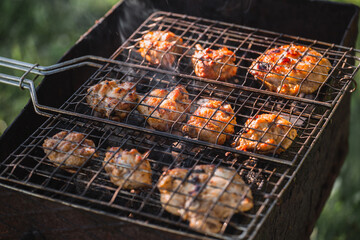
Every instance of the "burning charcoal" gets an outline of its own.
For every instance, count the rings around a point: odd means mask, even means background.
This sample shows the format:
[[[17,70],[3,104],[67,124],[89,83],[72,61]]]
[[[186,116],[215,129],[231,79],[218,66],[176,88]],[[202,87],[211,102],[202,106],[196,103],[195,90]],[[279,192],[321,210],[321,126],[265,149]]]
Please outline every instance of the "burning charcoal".
[[[261,172],[255,169],[257,169],[261,168],[261,162],[260,162],[255,158],[250,157],[242,163],[245,168],[241,169],[239,174],[240,174],[248,185],[254,190],[260,190],[264,187],[266,179]],[[250,169],[250,170],[247,169],[251,168]]]
[[[263,174],[255,172],[256,171],[251,170],[244,176],[245,182],[253,189],[261,190],[264,187],[265,183],[265,179],[263,175]]]
[[[243,165],[246,166],[250,167],[254,167],[258,164],[258,160],[255,158],[251,157],[249,158],[243,162]]]

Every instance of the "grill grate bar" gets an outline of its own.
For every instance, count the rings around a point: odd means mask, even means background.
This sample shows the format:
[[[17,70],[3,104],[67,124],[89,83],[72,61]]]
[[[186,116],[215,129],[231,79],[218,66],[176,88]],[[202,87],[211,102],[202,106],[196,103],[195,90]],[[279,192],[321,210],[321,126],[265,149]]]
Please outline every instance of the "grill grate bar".
[[[52,116],[9,156],[0,166],[0,180],[25,192],[64,203],[76,207],[112,216],[119,219],[194,238],[213,237],[224,239],[252,239],[294,177],[297,170],[309,153],[320,136],[342,98],[352,83],[359,66],[353,66],[353,62],[360,59],[353,56],[358,50],[289,35],[178,14],[158,12],[151,15],[109,59],[85,57],[86,63],[73,62],[80,66],[89,65],[98,69],[59,109],[42,106],[35,101],[35,105],[40,109],[60,114]],[[313,82],[310,78],[321,67],[328,67],[329,73],[317,73],[326,79],[314,93],[290,95],[268,91],[265,82],[259,83],[251,72],[256,63],[260,63],[259,56],[272,49],[291,44],[302,45],[317,50],[321,55],[305,73],[305,78],[294,76],[295,81],[301,80],[299,84],[300,88],[306,84],[304,79]],[[221,73],[214,78],[198,76],[193,67],[201,58],[192,57],[199,44],[203,48],[221,49],[226,48],[232,52],[219,68]],[[160,50],[145,46],[142,57],[140,42],[144,40],[144,34],[155,31],[170,31],[175,33],[175,41],[184,41],[177,53],[170,48]],[[62,131],[84,134],[80,142],[69,140],[75,147],[69,150],[55,149],[65,142],[65,136],[51,147],[45,146],[44,142]],[[175,170],[179,172],[186,169],[186,173],[180,177],[173,177],[180,184],[167,190],[168,196],[164,197],[163,188],[159,186],[163,177]],[[272,114],[277,119],[284,118],[289,124],[278,123],[273,120],[265,130],[250,125],[263,114]],[[116,91],[126,93],[121,97],[100,94],[96,86],[109,86],[113,84],[131,84],[128,89],[119,87]],[[238,174],[243,181],[243,191],[234,197],[235,205],[222,200],[228,195],[233,193],[231,189],[237,184]],[[124,155],[136,149],[140,157],[136,166],[126,163]],[[236,75],[225,81],[219,80],[228,67],[236,67]],[[254,150],[235,148],[240,140],[255,142]],[[201,229],[209,223],[220,223],[220,233],[213,233]],[[254,207],[242,213],[238,209],[244,200],[252,198]],[[308,56],[315,57],[308,48],[290,69],[298,72],[301,59]],[[43,68],[34,65],[28,72],[40,73],[44,70],[60,72],[56,67]],[[211,171],[200,185],[196,179],[206,171],[199,168],[205,165]],[[74,157],[84,161],[77,166],[68,167],[66,161]],[[67,156],[57,164],[49,157],[54,153]],[[88,156],[78,155],[77,150],[83,147],[94,151]],[[159,56],[159,64],[151,62],[146,56],[154,52]],[[218,192],[214,199],[203,198],[203,194],[208,191]],[[279,143],[265,141],[269,134],[280,139]],[[285,131],[271,133],[271,125],[279,128],[287,126]],[[291,77],[289,72],[281,76],[281,86]],[[257,146],[273,147],[270,152],[261,152]],[[260,136],[255,140],[246,135],[249,130]],[[190,226],[194,218],[200,222],[197,230]],[[142,184],[140,189],[127,189],[130,184]],[[321,58],[326,58],[332,63],[329,67],[321,63]],[[19,84],[31,88],[31,81],[26,79]],[[228,213],[221,217],[215,213],[219,208]],[[214,107],[203,107],[215,100],[220,102]],[[197,135],[192,135],[184,129],[193,127]],[[211,186],[214,181],[225,180],[225,184]],[[206,204],[209,208],[194,207],[197,203]],[[216,172],[233,171],[226,177]],[[192,118],[205,124],[192,125]],[[280,59],[270,68],[275,70],[280,64]],[[127,98],[132,90],[137,100]],[[202,138],[203,131],[212,136],[208,139]],[[94,142],[94,147],[85,145],[88,139]],[[176,203],[175,199],[185,199],[183,205]],[[284,147],[283,142],[291,140],[291,146]],[[169,58],[175,59],[171,64],[163,64]],[[294,129],[297,134],[294,140],[290,136]],[[273,73],[269,69],[263,71],[267,76]],[[209,111],[208,115],[198,115],[202,111]],[[64,64],[65,68],[72,69],[72,65]],[[186,186],[195,190],[185,192]],[[162,123],[161,128],[151,121]],[[142,181],[149,174],[149,182]],[[17,68],[26,68],[20,63]],[[135,177],[142,173],[140,180]],[[211,124],[219,127],[209,128]],[[288,51],[291,47],[283,47]],[[220,112],[222,119],[217,117]],[[148,164],[149,168],[142,167]]]
[[[191,78],[172,78],[176,76],[150,71],[144,71],[140,68],[132,67],[133,71],[129,71],[129,68],[120,65],[116,65],[109,71],[99,72],[89,79],[79,90],[62,108],[68,111],[85,115],[91,119],[118,126],[140,130],[180,140],[226,150],[233,153],[239,153],[285,164],[293,165],[296,159],[288,156],[280,157],[273,154],[272,156],[260,154],[253,152],[245,152],[237,150],[229,145],[222,146],[190,138],[178,133],[179,126],[185,126],[186,122],[180,122],[183,117],[189,118],[194,115],[191,113],[187,113],[188,110],[193,111],[199,106],[198,100],[205,98],[213,98],[221,99],[222,102],[230,103],[234,109],[238,124],[225,122],[224,127],[216,131],[211,131],[218,134],[219,137],[223,133],[233,139],[237,137],[236,132],[233,134],[224,132],[225,127],[230,125],[235,127],[237,131],[245,127],[243,122],[248,118],[252,118],[258,114],[267,113],[277,113],[281,116],[296,122],[291,127],[300,131],[299,138],[294,141],[301,140],[300,145],[309,137],[308,133],[309,129],[317,128],[321,129],[321,124],[318,125],[304,124],[307,119],[315,123],[322,119],[327,110],[321,107],[282,98],[278,99],[268,95],[264,95],[254,92],[243,91],[238,89],[225,89],[220,85],[209,84],[209,83],[202,84]],[[95,84],[106,80],[119,79],[118,81],[125,82],[133,79],[134,86],[138,89],[141,99],[129,113],[124,122],[120,122],[105,118],[93,117],[94,111],[85,100],[89,96],[88,89]],[[140,114],[136,109],[140,106],[150,106],[143,100],[154,95],[150,92],[156,89],[172,89],[182,84],[188,91],[187,95],[191,101],[185,111],[172,111],[180,115],[175,120],[168,120],[169,126],[169,133],[147,128],[148,119],[161,119],[155,115],[158,110],[163,109],[160,105],[164,102],[169,93],[166,94],[156,106],[154,106],[148,114]],[[288,149],[288,153],[292,155],[299,155],[301,151],[293,149]],[[210,119],[215,122],[220,122],[210,116],[206,118],[199,116],[209,123]],[[113,108],[111,112],[118,111]],[[146,89],[144,93],[142,89]]]
[[[236,219],[244,218],[238,223],[241,225],[233,225],[229,217],[224,221],[233,231],[244,232],[248,223],[244,219],[254,222],[265,216],[266,204],[274,204],[281,185],[291,178],[289,169],[282,166],[275,167],[255,161],[253,165],[248,165],[228,155],[226,156],[224,151],[215,151],[210,148],[195,152],[191,151],[194,147],[183,148],[179,147],[187,142],[170,143],[168,139],[158,140],[156,135],[148,134],[147,136],[140,132],[123,128],[111,127],[93,122],[76,121],[76,119],[62,116],[58,119],[49,119],[12,154],[0,166],[1,171],[0,179],[19,184],[24,187],[30,187],[35,194],[53,193],[50,197],[75,206],[83,206],[79,201],[85,201],[92,204],[90,209],[95,210],[99,207],[109,207],[120,211],[118,217],[127,217],[122,212],[132,213],[134,217],[139,216],[140,222],[143,217],[167,224],[173,229],[180,227],[186,229],[186,234],[193,234],[192,229],[178,217],[168,218],[169,214],[162,209],[156,183],[163,169],[159,164],[168,168],[173,168],[183,164],[195,166],[203,164],[214,164],[218,167],[222,166],[233,167],[245,178],[248,173],[254,172],[254,179],[263,179],[263,186],[257,190],[255,182],[249,184],[253,189],[255,208],[261,209],[249,214],[242,214],[242,217],[234,215]],[[142,151],[150,151],[148,159],[151,161],[154,185],[143,193],[128,191],[120,188],[110,183],[102,165],[104,154],[113,143],[119,146],[129,149],[134,147]],[[96,150],[100,155],[89,159],[74,172],[70,173],[58,166],[54,166],[47,158],[42,145],[45,139],[50,138],[53,134],[65,130],[86,133],[87,138],[92,139],[96,144]],[[164,159],[175,154],[169,151],[169,147],[177,150],[174,159],[168,162]],[[225,234],[210,234],[208,235],[225,239],[232,235]],[[221,191],[225,194],[228,190],[225,186]],[[217,203],[217,206],[230,207],[221,203]],[[19,173],[22,177],[18,178]]]
[[[281,93],[270,92],[266,90],[235,84],[230,83],[226,82],[221,82],[221,85],[223,85],[230,88],[240,89],[241,90],[248,91],[269,95],[276,97],[280,97],[285,99],[289,99],[298,101],[311,104],[314,104],[331,108],[332,104],[325,102],[317,101],[305,98],[280,94]],[[135,64],[126,62],[121,62],[121,66],[122,65],[130,67],[138,68],[150,71],[155,71],[164,74],[173,75],[182,78],[187,78],[190,76],[185,74],[170,71],[162,69],[156,69],[156,70],[150,67]],[[204,78],[195,76],[191,76],[191,78],[200,81],[198,82],[203,82],[211,84],[217,84],[218,86],[219,82],[218,81]]]
[[[190,49],[197,44],[207,45],[205,47],[226,47],[232,50],[236,56],[237,62],[242,64],[234,64],[246,70],[251,62],[255,60],[253,55],[260,55],[268,49],[282,45],[291,44],[304,44],[318,51],[331,60],[335,62],[345,53],[348,58],[355,59],[354,54],[357,50],[318,41],[261,30],[238,25],[220,22],[178,14],[170,14],[162,12],[155,13],[137,29],[123,45],[112,56],[113,59],[126,57],[124,61],[127,63],[131,63],[152,68],[160,69],[159,65],[152,65],[140,57],[134,55],[135,50],[139,48],[138,44],[144,34],[148,32],[157,30],[172,31],[176,34],[182,36],[183,40],[190,44],[184,46],[184,54],[174,53],[179,59],[173,69],[167,70],[163,69],[161,70],[170,72],[174,69],[179,70],[182,65],[181,60],[191,58]],[[282,94],[276,95],[287,98],[305,101],[314,104],[320,104],[332,108],[337,100],[335,97],[341,95],[345,88],[338,88],[330,81],[326,80],[314,94],[310,100],[301,96],[290,96]],[[324,101],[323,98],[325,89],[332,89],[335,93],[331,99]],[[234,80],[235,82],[239,78],[245,82],[250,81],[254,81],[241,71],[241,73],[237,74]],[[189,68],[189,72],[185,74],[202,81],[211,82],[211,79],[199,78],[195,75],[193,70]],[[264,90],[251,86],[247,86],[243,84],[233,84],[253,91]],[[337,74],[332,70],[337,70],[339,66],[331,67],[332,73],[327,77],[335,78]],[[249,53],[251,57],[242,59],[242,50],[245,54]],[[205,28],[208,36],[200,34]],[[225,86],[233,80],[226,82],[222,82]],[[249,46],[246,48],[241,48],[244,44]],[[197,33],[198,36],[193,39],[193,35]],[[276,93],[265,91],[269,94],[276,94]],[[317,62],[314,67],[320,65]],[[130,48],[131,54],[127,53]],[[312,69],[307,75],[314,71]],[[196,24],[192,23],[196,20]],[[232,65],[225,63],[224,65]]]

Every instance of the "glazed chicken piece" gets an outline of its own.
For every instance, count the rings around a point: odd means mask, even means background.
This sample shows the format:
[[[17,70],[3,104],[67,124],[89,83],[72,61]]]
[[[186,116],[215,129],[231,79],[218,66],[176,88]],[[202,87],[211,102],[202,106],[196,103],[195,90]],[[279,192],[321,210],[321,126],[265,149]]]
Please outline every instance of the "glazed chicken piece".
[[[106,153],[105,158],[103,164],[105,170],[110,176],[110,181],[114,184],[118,186],[122,186],[123,189],[134,189],[148,187],[151,185],[151,167],[149,162],[146,158],[147,153],[141,155],[136,149],[132,149],[129,151],[123,150],[117,147],[111,147]]]
[[[224,104],[220,101],[214,100],[210,100],[205,103],[199,106],[190,118],[187,123],[187,125],[183,126],[182,131],[186,134],[193,138],[198,138],[198,139],[212,143],[216,143],[221,145],[225,143],[226,140],[230,138],[230,134],[234,134],[234,125],[236,125],[236,119],[234,116],[234,112],[230,104]],[[212,119],[209,121],[210,117]],[[220,134],[221,130],[223,132]]]
[[[85,138],[85,134],[74,132],[61,131],[52,137],[45,140],[43,144],[44,151],[48,158],[54,165],[59,166],[65,170],[72,172],[77,168],[81,166],[92,156],[96,157],[97,155],[95,152],[95,145],[93,141]]]
[[[280,47],[267,50],[264,54],[257,58],[252,64],[250,68],[250,73],[257,79],[263,81],[266,86],[270,91],[277,92],[289,95],[296,95],[300,93],[310,94],[316,91],[319,87],[327,78],[331,65],[328,59],[324,58],[320,53],[308,47],[295,45],[286,45]]]
[[[250,210],[253,206],[253,198],[250,188],[244,182],[240,176],[235,170],[221,167],[215,169],[214,165],[198,165],[190,173],[186,180],[186,176],[190,170],[182,168],[177,168],[169,170],[163,173],[159,180],[157,186],[161,194],[160,200],[162,205],[165,210],[175,215],[181,216],[183,220],[188,220],[190,227],[201,231],[217,233],[221,230],[222,222],[228,217],[238,212],[244,212]],[[210,213],[207,218],[206,213]]]
[[[183,86],[180,85],[170,92],[164,89],[156,89],[152,91],[148,96],[143,99],[138,107],[138,111],[143,114],[149,125],[153,128],[157,130],[164,131],[168,131],[174,123],[175,121],[179,123],[186,119],[186,114],[181,114],[188,112],[188,106],[191,102],[189,99],[188,93]],[[151,115],[151,117],[147,117]]]
[[[133,83],[129,82],[120,83],[116,81],[111,81],[105,80],[93,86],[88,89],[88,95],[86,96],[86,100],[90,107],[101,115],[116,121],[119,121],[125,118],[131,110],[135,107],[138,100],[138,96],[136,92],[135,86]]]
[[[250,118],[246,121],[245,126],[245,131],[243,132],[235,143],[236,149],[246,151],[254,151],[265,154],[274,152],[276,148],[276,153],[279,154],[289,148],[297,135],[297,131],[291,127],[291,123],[285,119],[281,117],[274,114],[263,114],[255,117],[254,119]]]
[[[152,64],[156,65],[161,64],[166,67],[171,67],[174,62],[176,58],[176,54],[181,54],[182,50],[181,45],[183,44],[183,40],[170,31],[153,31],[145,34],[139,44],[140,46],[139,51],[142,57]]]
[[[192,57],[192,62],[195,72],[197,76],[205,78],[214,79],[214,80],[219,78],[220,81],[225,81],[230,78],[236,75],[237,68],[234,63],[236,59],[233,55],[233,52],[224,47],[218,50],[214,50],[209,48],[203,49],[201,45],[197,44],[195,53]]]

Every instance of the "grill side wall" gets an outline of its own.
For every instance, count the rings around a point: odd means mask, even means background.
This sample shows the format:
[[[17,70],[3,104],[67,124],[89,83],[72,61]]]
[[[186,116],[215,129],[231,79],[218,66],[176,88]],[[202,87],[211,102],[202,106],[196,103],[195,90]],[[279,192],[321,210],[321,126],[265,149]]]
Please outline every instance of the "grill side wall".
[[[333,117],[331,122],[326,128],[313,150],[299,170],[293,182],[285,192],[281,198],[278,205],[274,208],[257,235],[255,239],[295,239],[309,239],[318,218],[330,194],[336,178],[339,174],[342,165],[346,158],[348,150],[349,129],[350,121],[350,94],[347,94],[340,104]],[[282,227],[273,227],[280,225]]]

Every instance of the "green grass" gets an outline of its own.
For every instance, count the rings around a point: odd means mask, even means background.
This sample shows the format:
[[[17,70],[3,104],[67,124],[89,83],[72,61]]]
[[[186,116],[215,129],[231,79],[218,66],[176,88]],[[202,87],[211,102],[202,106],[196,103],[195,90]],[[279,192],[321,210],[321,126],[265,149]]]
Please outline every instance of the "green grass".
[[[42,65],[50,65],[55,63],[77,40],[86,30],[94,24],[95,20],[103,16],[117,0],[60,0],[56,1],[42,0],[0,0],[0,56],[3,56],[33,63],[38,63]],[[360,156],[360,144],[359,140],[360,132],[360,100],[359,89],[353,95],[351,109],[350,151],[330,197],[319,219],[312,235],[312,240],[323,240],[334,239],[338,240],[351,239],[358,239],[360,235]],[[28,91],[22,91],[18,88],[0,84],[0,135],[19,113],[29,99]],[[338,1],[356,4],[360,6],[360,0]],[[358,74],[357,81],[360,87],[360,80]],[[360,48],[359,40],[356,48]]]

